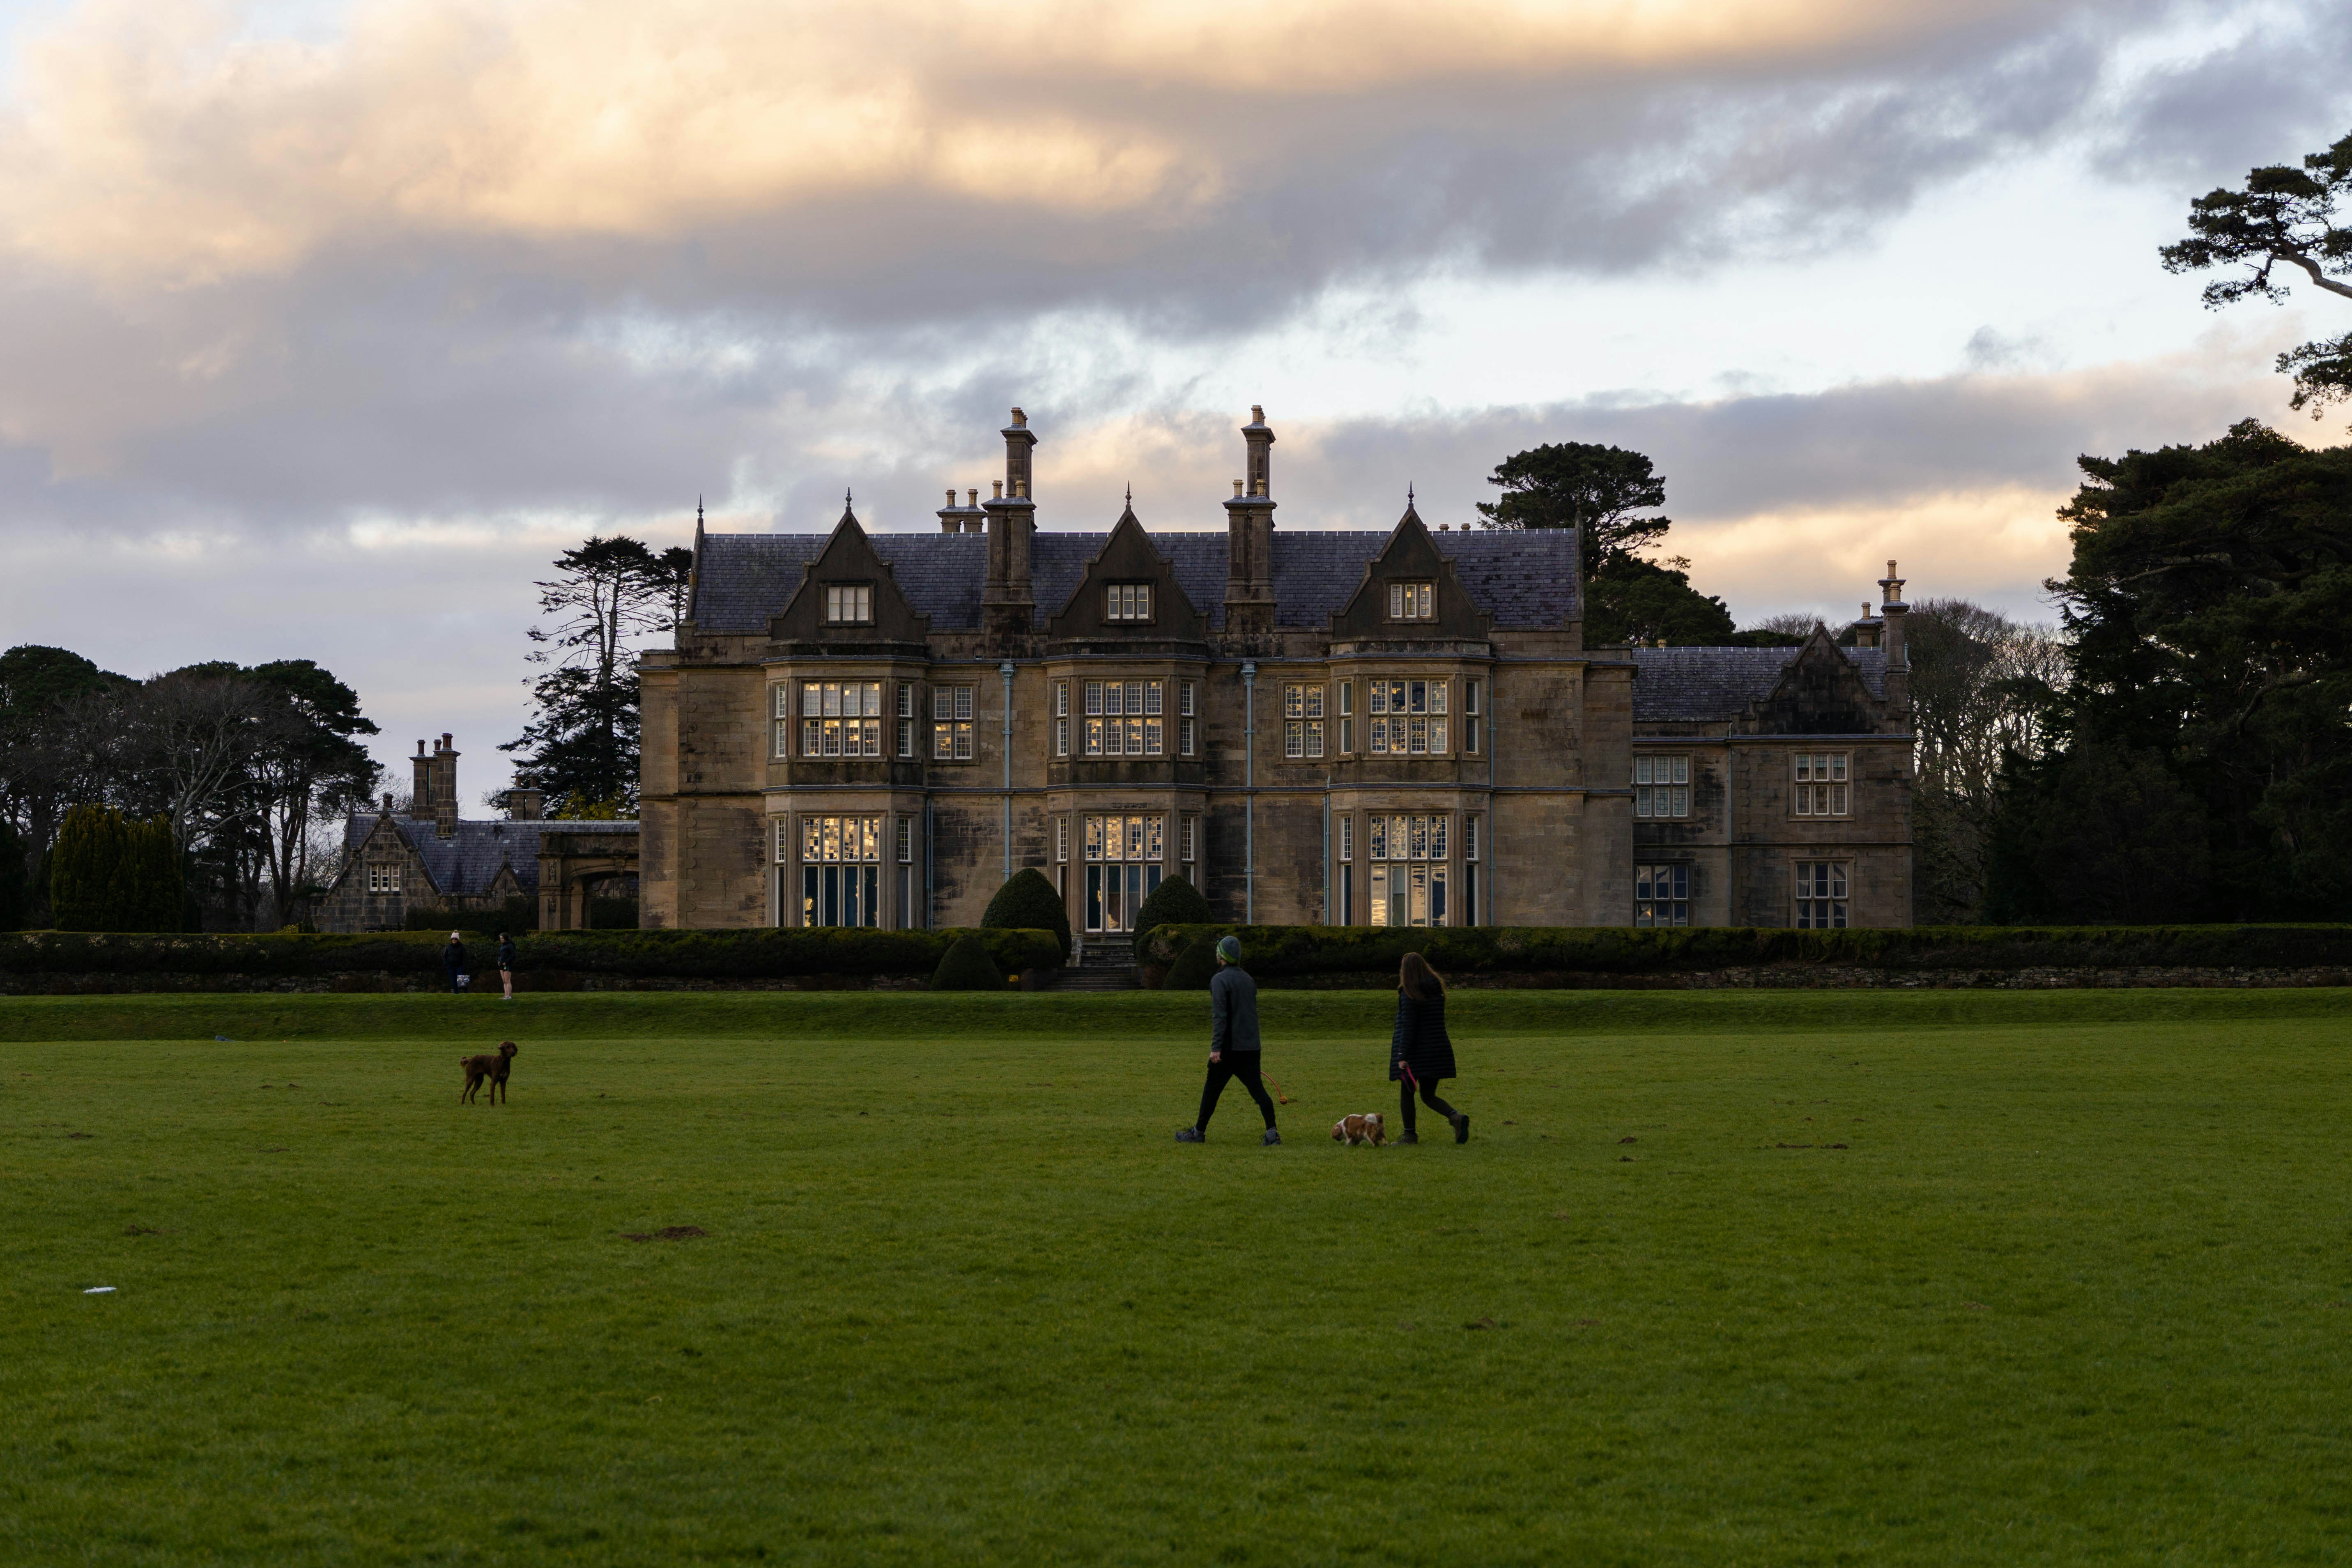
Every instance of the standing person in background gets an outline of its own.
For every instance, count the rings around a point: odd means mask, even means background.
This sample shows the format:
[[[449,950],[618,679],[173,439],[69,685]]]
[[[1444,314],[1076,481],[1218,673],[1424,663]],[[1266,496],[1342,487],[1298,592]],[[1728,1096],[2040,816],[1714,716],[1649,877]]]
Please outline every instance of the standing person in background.
[[[1421,1101],[1452,1123],[1456,1143],[1467,1142],[1470,1120],[1438,1096],[1435,1086],[1441,1079],[1458,1075],[1444,1016],[1445,991],[1443,980],[1417,951],[1406,953],[1401,963],[1398,1005],[1392,1037],[1390,1078],[1399,1083],[1402,1143],[1417,1143],[1414,1096],[1417,1088]]]
[[[462,942],[460,932],[454,931],[449,933],[449,941],[442,954],[442,960],[449,983],[450,991],[454,994],[462,993],[467,958],[467,952]]]
[[[1227,1080],[1239,1078],[1256,1103],[1265,1120],[1264,1145],[1279,1145],[1275,1107],[1265,1088],[1260,1070],[1261,1045],[1254,980],[1237,965],[1242,951],[1237,938],[1229,934],[1219,940],[1216,951],[1220,967],[1211,983],[1213,1025],[1208,1072],[1195,1124],[1177,1132],[1177,1142],[1205,1142],[1205,1130]]]
[[[510,1003],[513,999],[513,972],[517,947],[508,931],[502,931],[498,933],[498,943],[496,951],[496,962],[503,984],[503,1000]]]

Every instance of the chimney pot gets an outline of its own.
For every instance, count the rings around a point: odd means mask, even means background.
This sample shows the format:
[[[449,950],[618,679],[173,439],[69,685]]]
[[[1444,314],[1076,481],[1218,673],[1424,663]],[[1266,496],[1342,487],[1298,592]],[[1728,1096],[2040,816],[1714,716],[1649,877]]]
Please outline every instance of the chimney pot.
[[[955,490],[953,487],[949,487],[946,491],[946,507],[951,509],[955,506]]]
[[[1262,405],[1252,405],[1253,423],[1264,424],[1264,413]]]
[[[1234,482],[1234,493],[1235,498],[1242,498],[1244,493],[1244,481],[1236,479]]]
[[[1003,500],[1004,482],[1001,480],[992,480],[992,499]]]
[[[1016,406],[1011,409],[1012,421],[1015,426],[1025,427],[1026,424],[1026,416],[1023,409]]]
[[[968,489],[968,506],[978,507],[978,490],[975,487]]]

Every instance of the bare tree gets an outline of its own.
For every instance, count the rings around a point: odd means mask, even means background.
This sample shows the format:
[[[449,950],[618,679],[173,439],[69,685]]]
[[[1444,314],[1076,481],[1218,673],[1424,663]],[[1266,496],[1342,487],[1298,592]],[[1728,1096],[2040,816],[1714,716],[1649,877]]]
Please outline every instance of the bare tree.
[[[1923,924],[1972,923],[1982,917],[1987,843],[2003,759],[2011,753],[2039,757],[2048,743],[2047,724],[2069,674],[2064,647],[2053,628],[2024,624],[1966,600],[1935,599],[1915,605],[1906,619],[1915,744],[1915,916]]]
[[[282,710],[262,683],[240,674],[215,673],[198,667],[155,678],[145,685],[132,707],[126,736],[133,759],[172,820],[175,839],[184,853],[216,822]]]

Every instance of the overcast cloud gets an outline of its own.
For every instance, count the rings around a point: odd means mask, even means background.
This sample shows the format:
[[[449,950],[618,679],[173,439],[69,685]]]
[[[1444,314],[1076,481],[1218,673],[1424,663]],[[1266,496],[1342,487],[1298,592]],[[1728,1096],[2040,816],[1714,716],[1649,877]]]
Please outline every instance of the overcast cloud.
[[[1648,451],[1668,476],[1673,547],[1743,616],[1853,607],[1892,554],[1922,594],[1965,593],[2029,612],[2066,552],[2053,514],[2080,453],[2205,438],[2250,414],[2315,440],[2342,435],[2289,416],[2270,357],[2307,332],[2343,329],[2326,300],[2210,316],[2153,258],[2194,194],[2352,131],[2352,14],[2325,4],[1456,4],[1336,0],[1220,14],[1180,5],[457,4],[394,0],[260,9],[148,0],[0,10],[13,75],[0,92],[0,521],[7,641],[58,642],[135,674],[206,658],[315,657],[353,681],[396,755],[415,735],[458,731],[472,791],[504,777],[490,746],[518,731],[531,576],[591,529],[682,540],[700,493],[719,527],[821,529],[850,486],[872,526],[924,528],[946,485],[986,485],[1008,405],[1032,415],[1044,526],[1102,528],[1129,481],[1150,526],[1216,527],[1249,404],[1268,405],[1284,526],[1386,526],[1413,483],[1430,521],[1466,521],[1497,459],[1538,440],[1606,440]]]

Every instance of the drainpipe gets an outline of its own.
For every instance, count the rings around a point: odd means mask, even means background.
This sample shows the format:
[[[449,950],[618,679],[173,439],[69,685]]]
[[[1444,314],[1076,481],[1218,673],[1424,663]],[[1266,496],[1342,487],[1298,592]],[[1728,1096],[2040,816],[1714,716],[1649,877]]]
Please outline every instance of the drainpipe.
[[[1726,785],[1725,817],[1727,854],[1725,870],[1727,902],[1727,924],[1738,925],[1737,898],[1737,853],[1734,815],[1736,795],[1736,749],[1732,743],[1733,726],[1727,721],[1726,731]]]
[[[1323,923],[1330,926],[1332,875],[1331,848],[1331,809],[1329,798],[1330,777],[1327,771],[1326,792],[1323,803],[1322,849],[1323,897],[1322,902]]]
[[[1254,691],[1257,670],[1255,661],[1244,661],[1242,668],[1245,694],[1245,777],[1244,789],[1245,804],[1244,923],[1254,924]]]
[[[1488,791],[1486,805],[1487,841],[1485,849],[1484,899],[1489,925],[1499,923],[1493,915],[1496,909],[1495,884],[1501,858],[1496,847],[1498,826],[1498,813],[1495,793],[1496,763],[1499,752],[1499,729],[1502,705],[1499,694],[1499,665],[1489,665],[1486,678]],[[1473,910],[1474,921],[1477,911]]]
[[[934,879],[934,801],[927,793],[923,805],[924,857],[923,867],[924,905],[924,930],[936,930]]]
[[[1002,728],[1003,760],[1003,826],[1004,879],[1010,880],[1012,852],[1010,814],[1012,789],[1012,721],[1013,689],[1015,666],[1008,659],[1001,663],[999,671],[1003,684],[1003,710]]]

